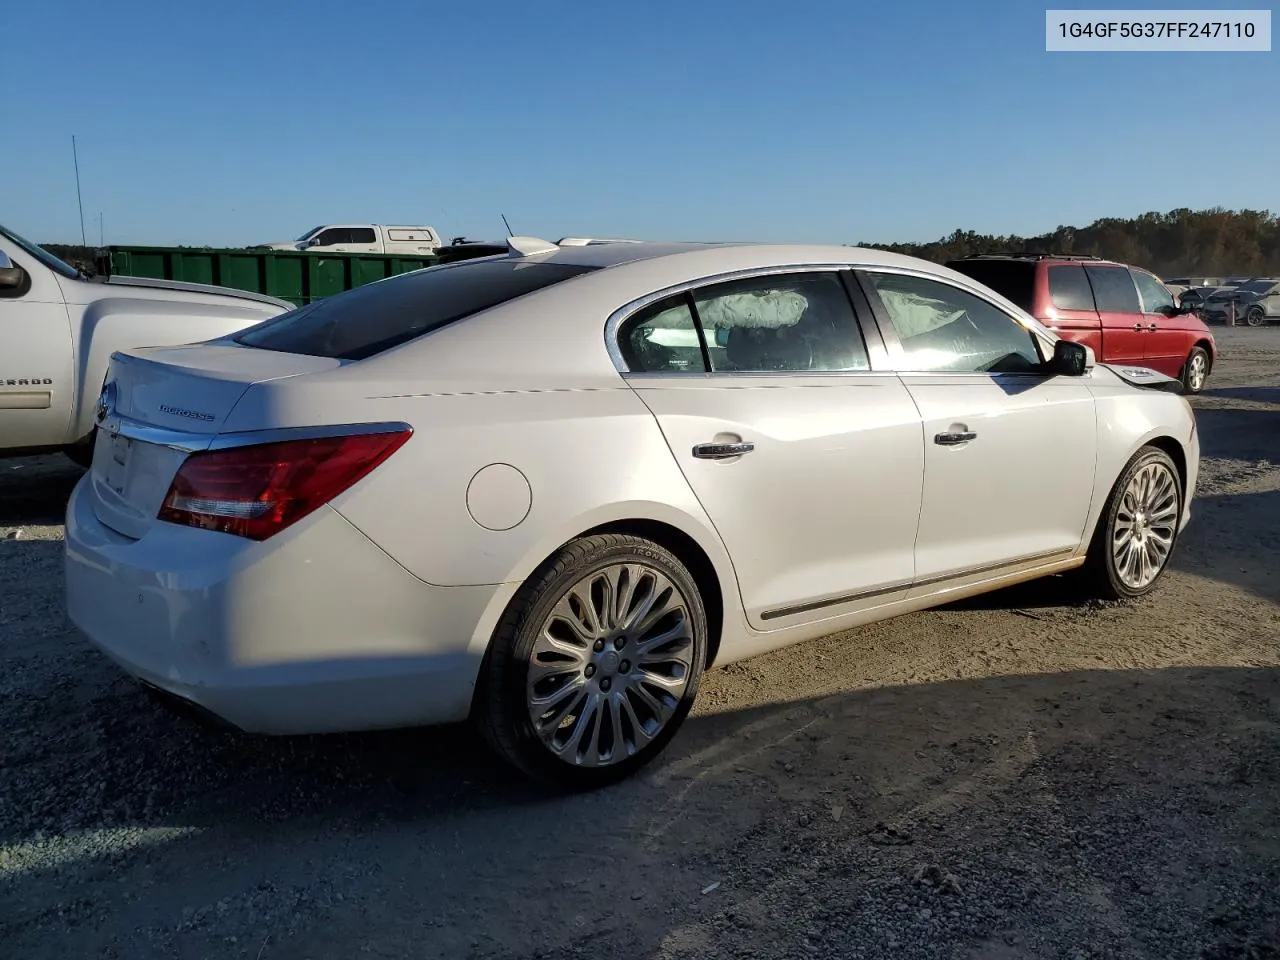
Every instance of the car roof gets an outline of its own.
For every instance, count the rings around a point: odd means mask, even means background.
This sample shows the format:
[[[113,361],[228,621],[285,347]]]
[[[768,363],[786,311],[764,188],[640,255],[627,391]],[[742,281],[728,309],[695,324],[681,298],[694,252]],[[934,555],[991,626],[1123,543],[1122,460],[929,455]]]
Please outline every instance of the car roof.
[[[881,250],[850,245],[822,244],[772,243],[741,241],[707,242],[683,241],[624,241],[558,247],[552,251],[528,256],[528,260],[603,269],[646,261],[665,260],[674,272],[680,272],[684,263],[697,264],[696,268],[709,274],[721,269],[764,268],[808,263],[857,264],[872,267],[894,267],[949,272],[944,266],[916,258]]]

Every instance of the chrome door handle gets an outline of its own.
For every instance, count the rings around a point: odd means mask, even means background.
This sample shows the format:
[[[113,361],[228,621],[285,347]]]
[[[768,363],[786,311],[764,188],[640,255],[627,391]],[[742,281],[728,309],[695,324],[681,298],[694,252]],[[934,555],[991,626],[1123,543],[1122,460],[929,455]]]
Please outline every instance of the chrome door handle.
[[[1135,323],[1132,329],[1136,332],[1141,331],[1145,326],[1141,323]]]
[[[962,432],[946,432],[936,434],[934,440],[936,444],[943,445],[958,445],[966,443],[976,438],[978,433],[970,431]]]
[[[716,460],[733,458],[750,452],[755,449],[755,443],[748,441],[739,442],[721,442],[701,443],[693,446],[692,454],[695,458]]]
[[[1158,325],[1154,323],[1149,323],[1147,329],[1151,332],[1155,332],[1159,329]]]

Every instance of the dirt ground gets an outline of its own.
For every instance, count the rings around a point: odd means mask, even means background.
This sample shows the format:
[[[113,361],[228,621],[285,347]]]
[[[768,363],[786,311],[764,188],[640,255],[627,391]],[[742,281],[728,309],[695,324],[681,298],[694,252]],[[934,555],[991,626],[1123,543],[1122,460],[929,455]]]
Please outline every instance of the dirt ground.
[[[78,472],[58,458],[0,463],[0,954],[7,958],[476,958],[956,957],[960,958],[1280,958],[1280,329],[1220,330],[1223,357],[1197,407],[1205,456],[1194,516],[1161,589],[1138,603],[1079,605],[1059,581],[1042,582],[843,634],[711,672],[693,717],[662,759],[631,782],[588,796],[552,797],[511,778],[463,729],[274,741],[201,728],[156,706],[74,633],[62,615],[61,508]]]

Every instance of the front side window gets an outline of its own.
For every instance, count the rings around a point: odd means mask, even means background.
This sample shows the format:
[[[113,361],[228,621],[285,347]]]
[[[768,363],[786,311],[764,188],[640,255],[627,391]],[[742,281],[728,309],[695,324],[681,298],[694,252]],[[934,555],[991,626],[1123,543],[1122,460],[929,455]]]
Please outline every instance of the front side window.
[[[472,315],[596,269],[574,265],[504,259],[470,261],[428,268],[360,286],[275,317],[240,333],[234,340],[246,346],[275,351],[344,360],[361,360]]]
[[[1062,310],[1073,310],[1092,311],[1096,310],[1092,289],[1083,267],[1076,265],[1049,266],[1047,270],[1051,300],[1055,308]]]
[[[1020,373],[1041,372],[1043,362],[1031,331],[989,302],[949,284],[928,278],[888,273],[868,272],[867,276],[884,305],[890,323],[902,346],[904,370],[913,372],[998,373]]]
[[[1153,276],[1142,271],[1135,270],[1130,271],[1140,295],[1144,312],[1170,314],[1175,308],[1174,297],[1163,284]]]
[[[702,327],[713,372],[774,372],[783,371],[833,372],[869,370],[868,356],[849,297],[837,272],[811,272],[757,277],[712,285],[693,292],[697,318]]]
[[[1098,312],[1140,313],[1141,309],[1136,288],[1128,270],[1118,266],[1090,266],[1084,268],[1092,285]]]
[[[315,244],[321,246],[328,246],[349,243],[350,231],[344,228],[332,228],[324,231],[316,238]]]

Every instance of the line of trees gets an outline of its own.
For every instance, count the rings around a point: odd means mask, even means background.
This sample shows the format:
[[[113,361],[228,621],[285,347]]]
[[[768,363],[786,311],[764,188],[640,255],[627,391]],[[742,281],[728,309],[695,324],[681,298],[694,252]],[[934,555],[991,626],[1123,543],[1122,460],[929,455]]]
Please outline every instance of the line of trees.
[[[1047,253],[1097,256],[1147,268],[1160,276],[1280,276],[1280,217],[1267,211],[1212,209],[1196,211],[1184,208],[1164,213],[1150,212],[1131,219],[1104,218],[1084,227],[1061,226],[1049,233],[1034,237],[996,236],[960,230],[936,241],[923,243],[862,244],[938,262],[967,255],[1007,252]]]
[[[1144,267],[1162,276],[1280,276],[1280,217],[1267,211],[1212,209],[1194,211],[1183,207],[1166,213],[1148,212],[1132,219],[1104,218],[1084,227],[1060,226],[1050,233],[1032,237],[987,235],[961,229],[936,241],[921,243],[866,243],[860,244],[941,262],[966,255],[1006,252],[1050,253],[1098,256]],[[94,261],[94,248],[65,244],[45,244],[45,248],[68,262],[91,265]]]

